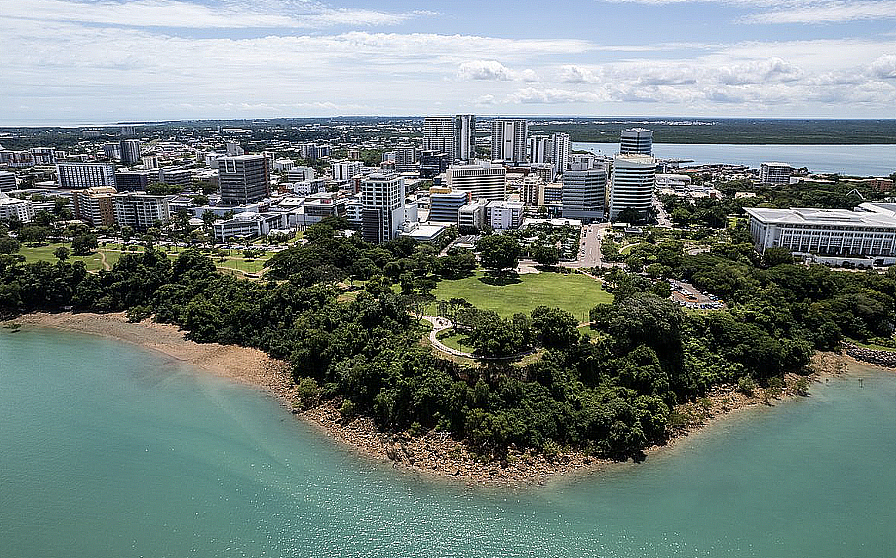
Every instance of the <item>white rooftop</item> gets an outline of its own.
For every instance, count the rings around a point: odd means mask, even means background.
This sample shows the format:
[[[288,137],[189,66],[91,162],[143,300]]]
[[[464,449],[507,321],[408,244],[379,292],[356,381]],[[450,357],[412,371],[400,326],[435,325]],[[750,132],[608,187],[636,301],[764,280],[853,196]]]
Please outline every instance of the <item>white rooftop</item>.
[[[844,226],[859,226],[896,228],[896,204],[881,204],[865,202],[853,210],[839,209],[805,208],[774,209],[768,208],[744,208],[745,212],[749,215],[764,223],[775,224]]]

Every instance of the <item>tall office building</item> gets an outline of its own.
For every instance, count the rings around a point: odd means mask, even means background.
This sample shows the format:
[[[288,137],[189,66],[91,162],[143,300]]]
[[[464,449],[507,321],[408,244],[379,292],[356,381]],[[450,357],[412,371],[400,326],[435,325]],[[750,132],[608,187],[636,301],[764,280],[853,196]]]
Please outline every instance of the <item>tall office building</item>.
[[[394,149],[395,157],[395,168],[397,172],[418,172],[417,154],[417,150],[414,146],[406,145],[398,146]]]
[[[454,159],[462,161],[472,161],[475,157],[475,116],[471,114],[457,115],[454,118],[454,142],[455,146],[454,153]]]
[[[405,205],[405,191],[403,178],[394,173],[373,173],[362,181],[361,192],[362,211],[361,220],[361,228],[362,236],[367,242],[376,243],[386,242],[395,238],[404,221]]]
[[[563,174],[568,166],[570,154],[570,136],[566,133],[559,132],[552,135],[551,142],[551,146],[552,152],[550,161],[554,166],[554,175]]]
[[[447,153],[451,162],[457,157],[455,147],[455,118],[451,117],[425,117],[423,124],[423,136],[422,149]]]
[[[620,154],[629,154],[652,155],[652,140],[653,132],[649,130],[641,128],[625,129],[621,132],[620,143]]]
[[[420,152],[419,161],[419,165],[420,177],[425,178],[432,178],[440,174],[445,172],[451,163],[448,159],[448,154],[441,152],[437,152],[430,150],[424,150]]]
[[[492,122],[492,135],[491,139],[492,151],[492,160],[508,161],[515,163],[521,163],[526,162],[526,154],[528,130],[527,120],[518,119],[497,119]]]
[[[262,200],[269,195],[269,186],[270,178],[267,159],[264,155],[242,155],[231,157],[223,157],[219,159],[219,179],[222,201],[227,204],[246,204]]]
[[[110,143],[112,142],[103,144],[103,149],[105,157],[110,160],[120,160],[121,156],[121,143]]]
[[[114,165],[103,163],[58,163],[56,166],[58,183],[60,188],[77,189],[96,187],[115,186]]]
[[[563,175],[562,202],[562,213],[564,218],[578,219],[587,222],[602,219],[604,215],[604,208],[607,180],[607,168],[602,164],[592,168],[583,163],[570,166]]]
[[[506,190],[506,169],[501,165],[452,165],[446,172],[446,184],[455,191],[469,192],[473,199],[479,199],[499,201],[504,201]]]
[[[141,148],[139,140],[129,139],[120,141],[120,158],[122,163],[126,165],[132,165],[141,162]]]
[[[620,213],[627,209],[632,209],[637,213],[639,220],[647,217],[652,204],[653,193],[655,187],[656,161],[653,157],[645,155],[626,155],[622,154],[614,157],[609,197],[609,221],[616,221]]]
[[[552,138],[546,135],[533,135],[528,138],[528,142],[529,162],[534,163],[550,163],[553,152],[552,143]]]

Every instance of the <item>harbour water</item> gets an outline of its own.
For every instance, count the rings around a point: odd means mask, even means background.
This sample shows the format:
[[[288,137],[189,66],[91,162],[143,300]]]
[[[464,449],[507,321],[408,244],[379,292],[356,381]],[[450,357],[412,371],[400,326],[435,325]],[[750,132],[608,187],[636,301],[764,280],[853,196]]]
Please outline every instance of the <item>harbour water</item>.
[[[692,160],[692,165],[725,163],[758,168],[764,162],[774,161],[787,163],[796,168],[806,167],[812,172],[825,172],[861,176],[887,176],[896,171],[896,144],[845,145],[771,144],[744,145],[738,144],[693,144],[655,143],[653,147],[654,155],[659,158]],[[588,151],[610,156],[618,152],[619,143],[602,143],[572,142],[572,149]]]
[[[358,456],[292,416],[273,399],[259,391],[198,372],[158,354],[109,339],[39,328],[0,331],[0,556],[7,557],[378,556],[814,557],[892,557],[896,551],[896,472],[896,374],[859,367],[850,375],[813,386],[811,397],[737,413],[638,464],[621,464],[602,471],[526,489],[481,488],[415,476]]]

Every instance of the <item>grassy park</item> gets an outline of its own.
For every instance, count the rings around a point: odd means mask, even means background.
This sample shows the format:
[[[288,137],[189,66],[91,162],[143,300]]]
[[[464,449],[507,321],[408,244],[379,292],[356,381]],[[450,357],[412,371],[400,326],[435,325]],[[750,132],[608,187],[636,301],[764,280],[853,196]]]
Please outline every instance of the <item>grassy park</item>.
[[[255,274],[260,273],[270,254],[265,254],[258,258],[250,259],[244,259],[241,251],[229,250],[229,254],[224,256],[210,255],[211,259],[220,270],[237,270],[238,274],[246,273]],[[70,255],[69,261],[84,261],[87,271],[97,271],[110,268],[116,263],[123,253],[121,244],[108,243],[87,256],[80,256]],[[26,258],[26,262],[47,261],[52,263],[57,261],[54,251],[61,246],[71,247],[69,243],[50,243],[42,246],[32,246],[22,245],[18,253]],[[159,246],[158,248],[166,253],[169,258],[174,259],[186,249],[177,247]],[[132,245],[125,248],[127,252],[140,252],[144,250],[143,246]],[[103,266],[103,256],[107,267]]]
[[[536,307],[542,305],[560,308],[572,313],[579,320],[587,319],[587,314],[596,304],[612,302],[612,295],[604,290],[597,281],[585,275],[576,273],[570,274],[547,272],[532,274],[511,275],[504,278],[494,277],[478,271],[475,275],[461,279],[440,281],[433,293],[438,300],[448,300],[454,297],[463,298],[478,308],[493,310],[506,317],[520,312],[529,313]]]

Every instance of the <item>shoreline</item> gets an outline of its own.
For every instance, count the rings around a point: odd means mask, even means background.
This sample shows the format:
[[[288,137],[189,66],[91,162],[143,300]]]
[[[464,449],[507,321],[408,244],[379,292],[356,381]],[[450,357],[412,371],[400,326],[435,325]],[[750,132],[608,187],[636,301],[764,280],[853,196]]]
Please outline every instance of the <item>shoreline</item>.
[[[537,485],[583,473],[591,473],[618,462],[586,455],[580,452],[562,452],[550,459],[542,455],[510,449],[506,460],[499,462],[481,462],[460,442],[443,433],[430,432],[422,436],[378,431],[370,418],[362,417],[347,421],[343,420],[334,402],[330,401],[306,410],[300,408],[297,386],[293,383],[288,363],[271,358],[261,350],[233,345],[201,344],[185,339],[182,331],[175,325],[157,323],[147,320],[137,323],[129,323],[124,314],[65,313],[33,313],[0,323],[5,327],[23,326],[44,327],[103,336],[149,349],[208,373],[260,389],[276,398],[291,413],[317,427],[334,443],[349,448],[358,454],[390,465],[402,472],[472,485],[513,487]],[[785,388],[775,397],[759,388],[753,396],[744,395],[733,386],[717,388],[705,398],[676,407],[674,411],[682,422],[676,426],[666,443],[644,449],[645,456],[667,449],[693,432],[706,429],[721,418],[745,408],[774,404],[798,397],[797,381],[803,376],[787,375]],[[867,366],[851,358],[831,353],[817,353],[813,359],[813,373],[806,377],[808,385],[823,378],[845,374],[850,362]]]

